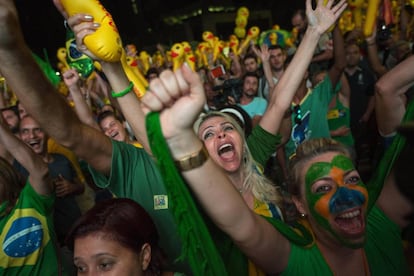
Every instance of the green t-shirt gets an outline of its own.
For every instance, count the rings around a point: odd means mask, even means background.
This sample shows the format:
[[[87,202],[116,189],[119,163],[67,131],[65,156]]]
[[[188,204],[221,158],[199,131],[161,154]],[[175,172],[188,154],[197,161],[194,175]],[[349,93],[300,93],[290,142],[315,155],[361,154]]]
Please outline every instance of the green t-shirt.
[[[300,103],[301,120],[295,120],[297,117],[297,112],[292,112],[291,118],[292,126],[291,136],[285,147],[285,153],[288,160],[295,152],[297,147],[297,146],[306,140],[314,138],[320,138],[325,137],[330,138],[330,132],[327,120],[327,113],[329,108],[329,104],[335,91],[332,87],[332,84],[328,74],[327,74],[324,80],[307,93]]]
[[[53,229],[53,222],[52,218],[54,201],[55,199],[54,195],[44,196],[37,194],[29,183],[27,182],[20,194],[17,203],[9,214],[3,217],[3,213],[7,203],[3,203],[0,207],[0,242],[1,246],[0,261],[0,275],[58,275],[58,261],[54,243],[56,239]]]
[[[366,254],[370,272],[370,275],[409,275],[406,260],[403,253],[403,249],[401,237],[401,231],[397,225],[393,222],[378,208],[374,206],[369,213],[368,218],[366,242],[364,248]],[[288,266],[281,275],[334,275],[326,262],[319,249],[315,244],[308,248],[304,248],[291,243],[291,251]]]
[[[116,197],[129,198],[134,200],[140,204],[149,214],[153,220],[157,228],[160,239],[160,247],[167,253],[169,265],[180,256],[181,250],[181,244],[174,219],[169,209],[172,202],[170,202],[162,179],[157,166],[151,157],[142,149],[129,144],[112,140],[113,149],[111,170],[109,178],[89,166],[90,171],[97,186],[101,188],[108,188]],[[185,264],[176,262],[171,268],[175,271],[189,271]]]

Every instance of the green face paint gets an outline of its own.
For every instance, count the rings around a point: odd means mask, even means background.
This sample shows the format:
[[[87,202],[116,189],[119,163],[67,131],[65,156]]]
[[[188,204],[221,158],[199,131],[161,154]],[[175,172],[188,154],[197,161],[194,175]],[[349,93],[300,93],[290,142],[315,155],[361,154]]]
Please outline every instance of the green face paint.
[[[361,181],[349,185],[344,182],[347,173],[355,169],[351,160],[343,155],[336,155],[331,162],[318,162],[311,165],[305,175],[305,185],[306,197],[309,207],[310,212],[320,226],[332,233],[336,238],[346,245],[352,247],[356,246],[352,242],[350,243],[339,235],[332,227],[331,223],[335,215],[352,208],[359,208],[367,204],[368,195],[365,187]],[[335,185],[323,185],[319,186],[317,191],[312,191],[313,184],[323,178],[329,179],[326,181],[333,181]]]

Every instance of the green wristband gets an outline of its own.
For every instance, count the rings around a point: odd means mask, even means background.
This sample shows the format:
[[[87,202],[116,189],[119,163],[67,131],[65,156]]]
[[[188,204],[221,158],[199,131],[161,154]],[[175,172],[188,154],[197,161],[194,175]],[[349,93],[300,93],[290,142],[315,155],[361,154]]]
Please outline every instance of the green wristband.
[[[122,97],[132,91],[132,90],[134,86],[133,82],[131,80],[130,83],[128,87],[121,91],[116,93],[117,92],[112,91],[111,94],[113,98],[117,98]]]

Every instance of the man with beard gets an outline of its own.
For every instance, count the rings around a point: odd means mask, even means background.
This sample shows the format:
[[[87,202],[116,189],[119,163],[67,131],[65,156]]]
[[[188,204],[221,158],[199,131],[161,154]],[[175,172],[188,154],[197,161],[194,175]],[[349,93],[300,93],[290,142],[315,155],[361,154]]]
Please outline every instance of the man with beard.
[[[269,93],[273,90],[273,88],[284,73],[287,57],[286,51],[279,45],[271,45],[268,50],[269,54],[269,58],[268,62],[262,60],[263,64],[263,67],[270,66],[270,69],[272,76],[273,83],[269,85],[268,81],[262,80],[263,88],[259,89],[261,96],[268,100],[270,97]],[[262,69],[265,71],[267,69]]]
[[[257,93],[259,81],[257,74],[248,72],[244,75],[243,80],[243,89],[239,104],[249,115],[252,119],[253,127],[259,122],[265,111],[267,107],[267,101],[261,97],[257,97]]]
[[[19,128],[19,117],[18,112],[16,106],[10,106],[1,109],[1,113],[4,119],[4,120],[11,131],[13,133],[17,133]]]

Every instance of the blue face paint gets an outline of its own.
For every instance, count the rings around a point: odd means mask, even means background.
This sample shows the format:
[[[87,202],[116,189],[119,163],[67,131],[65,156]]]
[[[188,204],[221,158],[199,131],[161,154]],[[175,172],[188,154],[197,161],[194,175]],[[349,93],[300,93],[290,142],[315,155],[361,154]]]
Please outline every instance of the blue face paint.
[[[335,193],[332,197],[329,202],[329,207],[330,213],[335,214],[337,214],[349,209],[352,208],[360,207],[364,203],[366,199],[365,197],[360,191],[343,187],[339,187]]]

